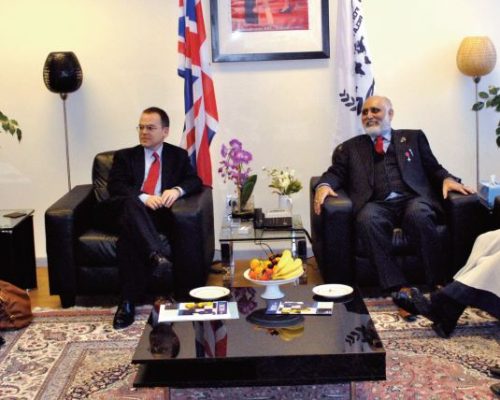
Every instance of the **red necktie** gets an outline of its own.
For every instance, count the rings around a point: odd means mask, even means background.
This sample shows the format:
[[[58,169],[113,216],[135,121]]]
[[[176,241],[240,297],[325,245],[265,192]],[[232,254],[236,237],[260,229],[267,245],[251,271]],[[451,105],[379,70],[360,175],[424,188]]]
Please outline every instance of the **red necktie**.
[[[375,144],[375,151],[379,154],[384,154],[383,138],[382,135],[380,135],[376,137]]]
[[[158,153],[154,152],[153,154],[154,160],[150,167],[147,177],[143,185],[143,191],[144,193],[153,195],[155,191],[155,188],[158,180],[160,167],[159,157]]]

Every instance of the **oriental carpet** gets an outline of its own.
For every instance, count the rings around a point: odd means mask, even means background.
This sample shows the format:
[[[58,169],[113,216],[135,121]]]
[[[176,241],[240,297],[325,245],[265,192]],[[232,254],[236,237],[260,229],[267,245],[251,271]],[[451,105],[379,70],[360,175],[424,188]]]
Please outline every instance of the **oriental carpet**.
[[[129,363],[148,315],[149,307],[140,307],[135,323],[127,329],[115,331],[111,325],[115,308],[80,308],[52,311],[35,310],[35,319],[31,325],[19,331],[1,332],[7,343],[0,348],[0,399],[170,399],[174,400],[217,399],[287,399],[494,399],[488,387],[497,380],[488,376],[487,367],[500,362],[500,324],[483,311],[468,308],[464,314],[452,338],[446,340],[435,336],[428,321],[420,317],[416,322],[410,323],[401,319],[390,301],[370,299],[367,304],[387,352],[387,380],[348,383],[343,384],[271,387],[172,389],[165,388],[135,389],[131,387],[138,367]]]

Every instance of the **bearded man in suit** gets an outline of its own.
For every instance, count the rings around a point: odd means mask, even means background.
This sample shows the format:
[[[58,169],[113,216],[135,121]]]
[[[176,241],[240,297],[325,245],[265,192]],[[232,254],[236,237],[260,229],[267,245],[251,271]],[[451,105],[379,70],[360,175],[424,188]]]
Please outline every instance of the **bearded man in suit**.
[[[442,211],[436,188],[441,188],[443,198],[447,198],[448,192],[453,191],[468,194],[475,192],[470,188],[466,187],[437,161],[431,150],[425,134],[420,130],[392,130],[391,123],[394,113],[391,102],[387,97],[371,96],[363,103],[361,119],[366,134],[354,137],[339,145],[334,154],[332,164],[321,177],[315,189],[314,212],[319,215],[326,196],[337,196],[336,190],[343,188],[352,200],[355,217],[355,232],[366,245],[371,262],[376,268],[381,289],[391,294],[396,304],[411,308],[411,293],[404,275],[390,252],[394,226],[401,226],[417,249],[425,272],[427,283],[432,288],[443,283],[441,256],[442,252],[436,227]]]
[[[187,152],[183,149],[164,142],[169,132],[169,117],[165,111],[156,107],[150,107],[142,112],[138,127],[140,145],[115,152],[109,179],[108,188],[111,197],[105,205],[109,217],[115,220],[118,230],[117,255],[120,271],[120,278],[122,299],[114,316],[113,325],[115,329],[125,328],[134,322],[135,314],[135,305],[149,282],[160,281],[167,292],[172,289],[173,281],[172,264],[169,259],[171,250],[160,239],[160,232],[168,234],[172,227],[172,214],[170,208],[179,197],[201,191],[201,181],[192,167]]]

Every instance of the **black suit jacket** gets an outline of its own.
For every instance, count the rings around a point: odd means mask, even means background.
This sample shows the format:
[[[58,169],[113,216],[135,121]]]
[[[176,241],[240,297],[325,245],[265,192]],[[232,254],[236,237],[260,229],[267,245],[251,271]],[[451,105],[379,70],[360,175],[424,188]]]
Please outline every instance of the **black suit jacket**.
[[[112,166],[109,177],[108,188],[111,198],[117,198],[129,196],[139,197],[144,179],[145,169],[144,149],[143,146],[139,145],[134,147],[119,150],[115,152]],[[192,167],[187,152],[183,149],[167,143],[163,143],[162,158],[162,164],[161,187],[162,191],[177,186],[181,187],[187,195],[200,191],[202,186],[201,181]]]
[[[394,148],[403,181],[417,194],[427,199],[439,211],[442,196],[441,191],[443,180],[448,177],[458,178],[452,176],[436,159],[431,150],[425,134],[420,130],[392,130],[392,137],[391,142]],[[332,157],[332,164],[319,180],[318,185],[327,184],[331,186],[333,190],[344,189],[353,202],[353,211],[357,212],[372,198],[374,187],[374,158],[373,143],[369,135],[363,134],[348,140],[337,147]]]

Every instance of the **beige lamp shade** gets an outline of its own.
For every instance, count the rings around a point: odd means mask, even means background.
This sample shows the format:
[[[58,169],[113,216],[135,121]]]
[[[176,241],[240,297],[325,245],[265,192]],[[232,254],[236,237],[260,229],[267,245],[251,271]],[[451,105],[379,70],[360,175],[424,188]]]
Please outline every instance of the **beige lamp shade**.
[[[464,74],[468,76],[478,77],[483,76],[491,72],[495,66],[496,62],[496,51],[493,43],[487,36],[471,36],[463,39],[458,50],[456,59],[458,69]]]

